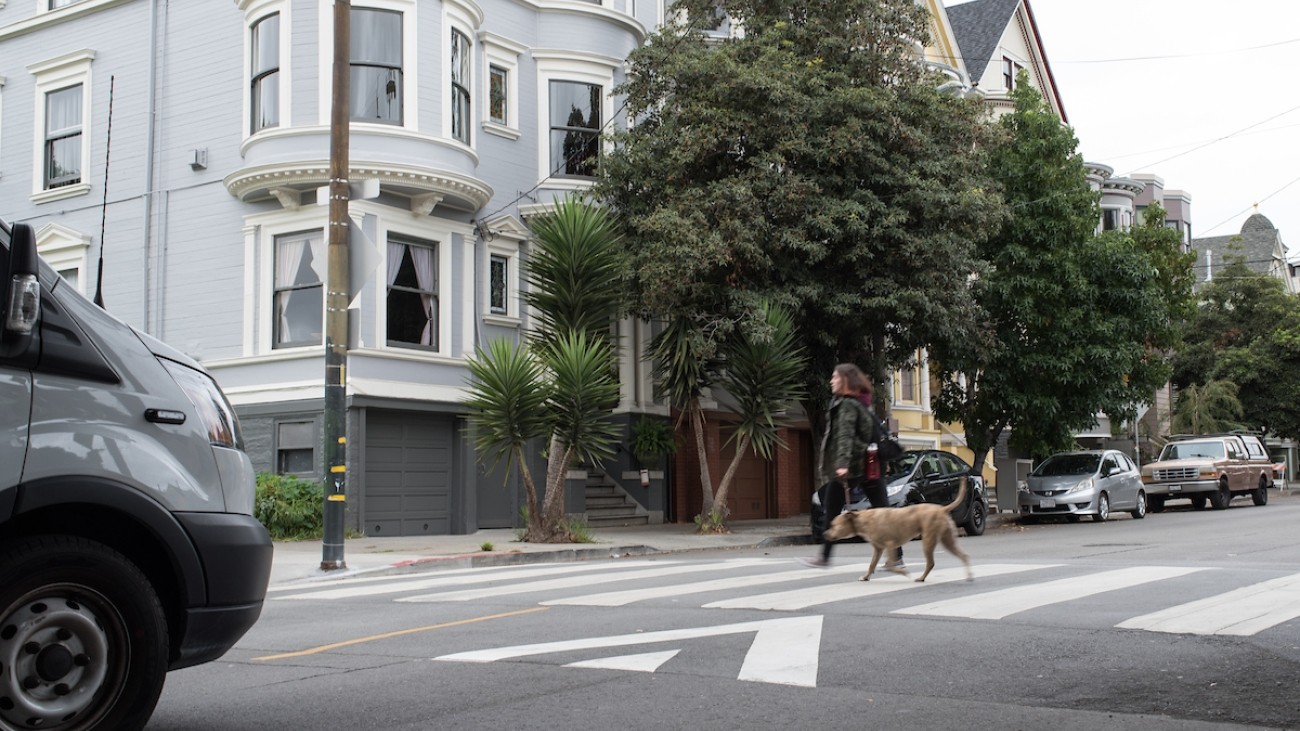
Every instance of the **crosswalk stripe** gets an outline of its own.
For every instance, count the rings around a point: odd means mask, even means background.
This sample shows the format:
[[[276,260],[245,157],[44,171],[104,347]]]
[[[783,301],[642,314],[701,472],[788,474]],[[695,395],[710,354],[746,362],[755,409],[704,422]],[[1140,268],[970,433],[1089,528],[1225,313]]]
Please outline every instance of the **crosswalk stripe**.
[[[541,602],[542,605],[562,605],[615,607],[650,599],[681,596],[698,593],[751,587],[793,581],[814,579],[820,576],[843,574],[863,574],[869,564],[860,564],[837,566],[826,570],[809,568],[766,574],[733,577],[685,584],[676,584],[576,596]]]
[[[394,580],[394,574],[381,574],[379,575],[351,576],[331,579],[298,579],[279,584],[268,586],[267,593],[291,592],[334,587],[381,583]],[[519,566],[503,565],[501,566],[464,568],[460,569],[443,569],[399,574],[401,579],[413,579],[437,576],[447,576],[477,574],[500,571],[517,570]]]
[[[459,586],[500,581],[512,581],[564,574],[616,571],[627,567],[660,566],[679,563],[675,561],[634,561],[620,564],[583,564],[577,563],[551,564],[484,573],[466,574],[457,571],[455,575],[439,574],[432,578],[407,579],[403,576],[396,580],[391,576],[387,577],[390,584],[352,586],[274,597],[275,600],[332,600],[362,596],[371,596],[421,590],[446,586]],[[590,577],[583,581],[591,582]]]
[[[735,608],[792,611],[827,603],[875,596],[937,584],[964,580],[966,576],[964,567],[935,569],[924,584],[890,574],[878,575],[868,582],[855,581],[723,600],[704,604],[704,608]],[[1057,564],[993,564],[977,566],[975,578],[994,576],[1055,567]]]
[[[1300,616],[1300,573],[1256,584],[1130,619],[1117,625],[1118,628],[1137,629],[1160,632],[1211,635],[1249,636]]]
[[[1016,587],[893,610],[893,614],[959,617],[977,619],[1000,619],[1008,615],[1051,604],[1078,599],[1099,593],[1121,589],[1204,570],[1199,568],[1145,566],[1127,568]]]
[[[398,598],[394,601],[415,603],[464,601],[533,592],[570,589],[577,587],[589,587],[598,583],[654,578],[711,571],[720,571],[735,567],[771,564],[770,559],[734,559],[722,562],[690,564],[590,576],[579,576],[501,586]]]

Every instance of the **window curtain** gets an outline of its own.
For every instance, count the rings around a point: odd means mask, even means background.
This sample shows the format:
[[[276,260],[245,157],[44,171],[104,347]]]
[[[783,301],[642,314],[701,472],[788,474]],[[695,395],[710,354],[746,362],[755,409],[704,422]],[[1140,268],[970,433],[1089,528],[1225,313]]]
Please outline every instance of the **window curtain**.
[[[435,251],[431,248],[420,246],[411,246],[410,248],[415,266],[418,285],[421,290],[421,299],[426,319],[426,323],[421,336],[420,345],[433,346],[432,331],[434,313],[433,308],[434,297],[432,293],[435,288],[435,276],[433,259]]]
[[[283,342],[291,341],[288,313],[288,298],[292,295],[292,291],[286,291],[295,284],[296,275],[301,263],[308,241],[308,237],[287,237],[277,239],[275,259],[275,288],[277,292],[277,314],[279,318],[279,330],[278,341]]]

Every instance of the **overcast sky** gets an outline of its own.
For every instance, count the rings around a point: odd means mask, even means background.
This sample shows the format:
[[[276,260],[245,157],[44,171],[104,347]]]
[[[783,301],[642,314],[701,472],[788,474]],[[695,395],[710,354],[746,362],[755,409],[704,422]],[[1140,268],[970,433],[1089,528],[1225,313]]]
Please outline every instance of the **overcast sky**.
[[[1029,0],[1064,107],[1086,161],[1110,165],[1118,176],[1149,172],[1163,178],[1166,187],[1191,194],[1193,237],[1233,235],[1257,207],[1278,228],[1293,260],[1300,259],[1300,0],[1237,0],[1227,3],[1204,0]]]

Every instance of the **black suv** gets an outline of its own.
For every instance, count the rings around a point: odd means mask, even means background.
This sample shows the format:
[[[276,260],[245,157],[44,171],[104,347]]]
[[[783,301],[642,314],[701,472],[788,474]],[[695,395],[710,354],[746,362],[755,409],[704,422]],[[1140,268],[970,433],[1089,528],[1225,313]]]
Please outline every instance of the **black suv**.
[[[970,465],[954,454],[940,450],[909,450],[886,467],[885,479],[890,507],[899,507],[921,503],[949,504],[956,496],[961,476],[968,477],[968,488],[963,503],[953,510],[952,519],[970,537],[984,534],[988,512],[988,498],[983,480],[973,472]],[[836,482],[815,491],[811,500],[810,523],[813,539],[820,543],[824,500],[823,491],[827,489],[841,489]],[[867,509],[871,507],[866,498],[849,503],[847,510]]]

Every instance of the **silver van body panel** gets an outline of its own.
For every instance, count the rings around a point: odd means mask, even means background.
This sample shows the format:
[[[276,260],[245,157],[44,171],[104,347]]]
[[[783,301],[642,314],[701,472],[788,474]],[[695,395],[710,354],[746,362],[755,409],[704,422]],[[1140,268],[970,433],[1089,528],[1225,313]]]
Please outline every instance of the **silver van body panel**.
[[[30,412],[31,378],[29,372],[18,370],[0,369],[0,492],[11,488],[20,481],[27,446],[28,420]],[[0,511],[0,519],[4,513]]]

